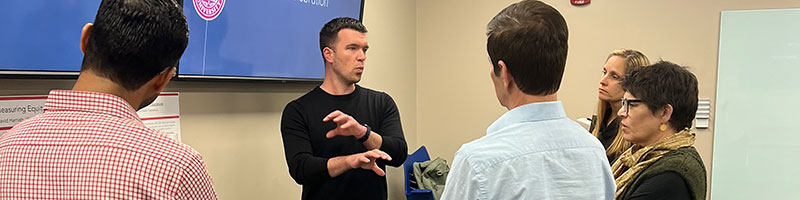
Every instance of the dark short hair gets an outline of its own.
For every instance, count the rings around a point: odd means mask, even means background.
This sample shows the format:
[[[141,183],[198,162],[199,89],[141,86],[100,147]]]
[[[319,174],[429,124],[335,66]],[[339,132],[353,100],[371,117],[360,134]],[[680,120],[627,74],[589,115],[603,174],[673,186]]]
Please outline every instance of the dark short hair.
[[[673,63],[666,61],[660,61],[647,67],[633,69],[622,79],[622,87],[628,92],[634,96],[642,100],[654,114],[660,109],[664,108],[667,104],[672,105],[673,111],[669,122],[671,126],[679,130],[691,128],[697,109],[698,103],[698,82],[695,75],[685,68]]]
[[[343,29],[351,29],[357,31],[361,33],[367,33],[366,27],[359,21],[353,18],[347,17],[339,17],[331,20],[324,25],[319,34],[320,48],[321,52],[325,47],[331,47],[336,42],[339,31]]]
[[[180,4],[175,0],[103,0],[100,4],[88,41],[85,55],[83,59],[82,70],[92,69],[100,76],[107,78],[129,90],[135,90],[154,77],[168,68],[176,66],[188,43],[188,26]]]
[[[500,74],[498,61],[502,60],[506,65],[518,88],[526,94],[535,95],[549,95],[557,92],[560,86],[565,67],[568,47],[568,30],[566,22],[562,15],[554,8],[542,2],[534,0],[524,0],[506,7],[487,24],[487,51],[494,67],[495,76]]]

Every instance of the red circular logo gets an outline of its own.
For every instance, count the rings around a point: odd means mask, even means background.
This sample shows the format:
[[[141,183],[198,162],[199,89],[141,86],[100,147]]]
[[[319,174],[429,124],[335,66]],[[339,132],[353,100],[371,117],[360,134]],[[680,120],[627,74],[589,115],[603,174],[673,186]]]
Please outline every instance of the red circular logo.
[[[224,8],[225,0],[193,0],[194,7],[198,15],[205,20],[209,21],[213,20],[218,17]]]

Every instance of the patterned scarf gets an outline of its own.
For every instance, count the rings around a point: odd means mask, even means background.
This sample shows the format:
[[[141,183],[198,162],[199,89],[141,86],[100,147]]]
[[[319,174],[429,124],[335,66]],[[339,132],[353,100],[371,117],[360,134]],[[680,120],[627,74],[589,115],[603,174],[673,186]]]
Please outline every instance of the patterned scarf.
[[[636,145],[633,146],[620,155],[619,159],[612,165],[612,170],[615,176],[617,188],[615,197],[618,199],[622,198],[623,193],[644,170],[652,164],[671,151],[684,147],[688,147],[693,145],[695,141],[695,134],[686,129],[677,133],[667,137],[651,145],[644,147]]]

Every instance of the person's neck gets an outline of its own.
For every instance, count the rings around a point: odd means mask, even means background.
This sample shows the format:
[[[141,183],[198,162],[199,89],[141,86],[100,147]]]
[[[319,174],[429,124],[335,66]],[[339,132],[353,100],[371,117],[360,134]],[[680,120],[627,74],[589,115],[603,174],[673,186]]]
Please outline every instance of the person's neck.
[[[621,101],[617,101],[615,102],[609,102],[610,107],[611,109],[609,113],[610,113],[606,121],[606,126],[610,124],[616,119],[617,115],[617,110],[618,112],[621,108]],[[602,114],[604,114],[603,112]]]
[[[516,90],[510,94],[507,102],[506,107],[509,111],[513,109],[520,106],[532,103],[536,103],[547,102],[557,101],[557,93],[555,93],[548,95],[541,96],[533,95],[526,94],[519,90]]]
[[[352,83],[346,82],[340,79],[330,76],[325,76],[324,80],[320,87],[322,90],[332,95],[344,95],[351,94],[355,89],[355,83]]]
[[[104,77],[99,76],[91,70],[86,70],[81,72],[79,77],[72,89],[74,91],[80,91],[100,93],[108,94],[120,97],[127,102],[134,108],[138,108],[140,103],[142,100],[132,91],[128,90],[116,83]]]
[[[660,132],[651,140],[644,143],[640,144],[639,145],[644,147],[652,145],[668,137],[677,133],[676,131],[670,128],[665,131]]]

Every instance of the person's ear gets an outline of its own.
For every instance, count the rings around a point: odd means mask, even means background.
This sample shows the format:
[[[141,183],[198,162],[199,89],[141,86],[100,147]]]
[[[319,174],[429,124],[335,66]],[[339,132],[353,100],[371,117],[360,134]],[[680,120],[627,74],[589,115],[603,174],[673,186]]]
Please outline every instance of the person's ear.
[[[500,78],[503,82],[505,88],[516,87],[514,84],[514,80],[510,73],[504,61],[500,60],[498,61],[498,65],[500,69]]]
[[[324,58],[327,63],[333,63],[334,58],[334,54],[335,52],[329,47],[324,47],[322,51],[323,55]]]
[[[663,108],[658,111],[656,117],[658,117],[660,119],[661,123],[665,123],[665,124],[670,121],[672,113],[673,113],[674,109],[671,104],[666,104]]]
[[[171,79],[173,77],[174,77],[177,72],[177,67],[173,67],[164,73],[161,73],[156,76],[152,81],[154,81],[152,88],[155,92],[159,93],[164,89]]]
[[[80,47],[81,51],[85,54],[86,52],[86,48],[88,44],[88,40],[90,36],[93,25],[92,23],[88,23],[86,24],[85,24],[83,28],[82,27],[80,42]]]

